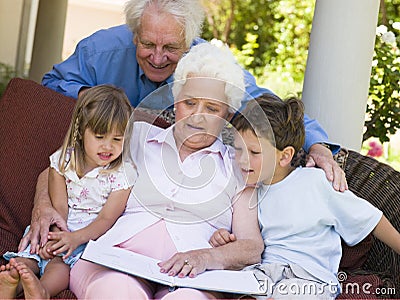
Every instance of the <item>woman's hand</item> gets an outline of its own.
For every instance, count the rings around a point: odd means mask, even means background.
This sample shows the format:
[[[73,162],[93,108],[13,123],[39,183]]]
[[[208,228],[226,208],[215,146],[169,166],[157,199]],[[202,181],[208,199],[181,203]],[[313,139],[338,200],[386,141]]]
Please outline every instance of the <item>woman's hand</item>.
[[[222,246],[231,242],[237,241],[236,240],[236,236],[232,233],[225,229],[218,229],[218,230],[214,232],[209,242],[211,246],[216,247]]]
[[[168,273],[169,276],[177,276],[181,278],[188,276],[192,278],[196,277],[199,274],[204,272],[207,268],[207,262],[209,258],[207,253],[207,249],[203,249],[199,250],[194,250],[186,252],[176,253],[169,259],[165,261],[158,263],[161,273]]]
[[[333,158],[332,153],[329,149],[324,146],[320,144],[315,144],[310,147],[309,151],[309,155],[307,160],[306,167],[311,167],[315,166],[319,167],[324,170],[326,175],[327,179],[333,183],[333,188],[338,191],[342,192],[348,189],[347,181],[344,172]]]

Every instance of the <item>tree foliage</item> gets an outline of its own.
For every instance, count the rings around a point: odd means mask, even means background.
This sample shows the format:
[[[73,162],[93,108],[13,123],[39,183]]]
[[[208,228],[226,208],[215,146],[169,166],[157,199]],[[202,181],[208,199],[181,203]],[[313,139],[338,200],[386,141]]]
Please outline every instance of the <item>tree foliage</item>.
[[[286,0],[282,1],[262,0],[257,1],[247,0],[203,0],[207,11],[207,20],[204,30],[204,38],[210,40],[214,38],[219,39],[228,44],[238,59],[240,63],[262,81],[275,72],[279,74],[284,82],[303,82],[305,68],[315,0]]]
[[[256,77],[259,84],[264,85],[276,91],[276,87],[270,87],[271,80],[275,80],[277,84],[287,88],[280,89],[285,92],[300,93],[305,71],[315,0],[203,0],[207,13],[203,37],[208,40],[215,38],[224,42],[230,47],[240,63]],[[393,66],[383,60],[380,64],[374,67],[371,77],[370,98],[367,110],[366,131],[364,139],[370,136],[378,137],[382,141],[387,141],[387,135],[396,131],[400,126],[394,114],[399,115],[398,108],[393,104],[397,102],[381,94],[390,95],[390,87],[398,91],[398,80],[396,81]],[[400,0],[381,0],[378,25],[383,24],[387,26],[400,21]],[[375,73],[390,72],[391,76],[384,76],[378,80]],[[375,55],[383,55],[378,49]],[[377,40],[377,48],[382,44]]]
[[[381,143],[389,141],[389,134],[395,134],[400,127],[400,61],[399,56],[400,52],[395,42],[385,42],[381,35],[377,35],[375,45],[375,49],[369,89],[369,100],[367,104],[367,117],[365,123],[365,132],[363,136],[363,141],[371,137],[378,137]]]
[[[0,62],[0,96],[3,94],[9,81],[14,77],[16,76],[16,73],[13,67],[10,65],[3,63]]]

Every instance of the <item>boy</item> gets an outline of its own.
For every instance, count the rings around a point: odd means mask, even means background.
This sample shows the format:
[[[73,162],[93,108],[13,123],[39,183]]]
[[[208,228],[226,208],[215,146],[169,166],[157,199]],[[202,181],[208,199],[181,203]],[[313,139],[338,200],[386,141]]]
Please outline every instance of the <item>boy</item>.
[[[341,256],[341,237],[350,245],[357,244],[371,232],[378,238],[400,254],[400,235],[379,210],[366,201],[356,196],[351,191],[339,192],[335,191],[327,180],[322,170],[314,168],[294,168],[291,164],[292,159],[303,144],[305,133],[303,123],[304,107],[301,101],[294,99],[283,101],[276,96],[264,94],[248,104],[243,113],[234,119],[233,124],[236,129],[234,145],[236,152],[235,157],[248,184],[252,185],[256,184],[258,188],[258,216],[265,247],[262,257],[262,264],[252,267],[256,276],[266,284],[268,296],[275,298],[294,297],[329,299],[336,297],[340,291],[337,273]],[[218,231],[209,242],[215,247],[236,239],[227,231]]]

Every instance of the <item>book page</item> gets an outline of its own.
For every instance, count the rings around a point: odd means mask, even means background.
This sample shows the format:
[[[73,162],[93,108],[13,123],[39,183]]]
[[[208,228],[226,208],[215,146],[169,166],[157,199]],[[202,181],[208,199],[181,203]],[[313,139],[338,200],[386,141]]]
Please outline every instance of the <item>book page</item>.
[[[116,247],[106,247],[103,245],[99,246],[93,241],[89,241],[81,258],[119,271],[134,275],[166,285],[173,286],[174,278],[166,274],[159,272],[160,268],[157,264],[158,260]]]
[[[218,291],[245,294],[264,294],[263,284],[259,284],[252,271],[211,270],[200,274],[194,278],[187,277],[183,278],[173,277],[161,272],[156,260],[152,258],[123,249],[122,248],[96,245],[96,242],[90,240],[82,256],[83,259],[123,272],[140,277],[166,285]]]
[[[209,270],[198,275],[194,278],[184,277],[186,278],[181,278],[175,277],[175,286],[188,287],[206,290],[210,290],[244,294],[263,294],[263,285],[258,283],[258,281],[251,271],[216,270],[215,270]]]

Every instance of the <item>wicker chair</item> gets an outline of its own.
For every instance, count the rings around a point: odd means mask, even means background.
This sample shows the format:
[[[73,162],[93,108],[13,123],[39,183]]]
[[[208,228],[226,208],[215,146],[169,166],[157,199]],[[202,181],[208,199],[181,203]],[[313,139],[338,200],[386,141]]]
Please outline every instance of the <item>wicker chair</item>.
[[[350,190],[358,196],[367,200],[382,210],[384,214],[396,229],[400,231],[400,173],[388,165],[380,162],[373,158],[365,156],[349,149],[346,154],[342,157],[339,163],[343,163],[343,165]],[[395,294],[385,296],[387,297],[400,297],[400,256],[379,240],[375,239],[368,253],[368,257],[362,268],[367,273],[372,272],[379,275],[384,282],[386,288],[390,287],[395,288]]]

